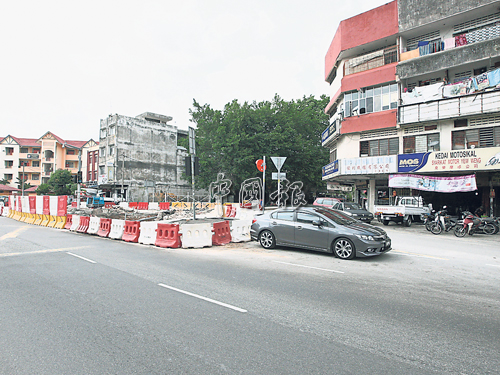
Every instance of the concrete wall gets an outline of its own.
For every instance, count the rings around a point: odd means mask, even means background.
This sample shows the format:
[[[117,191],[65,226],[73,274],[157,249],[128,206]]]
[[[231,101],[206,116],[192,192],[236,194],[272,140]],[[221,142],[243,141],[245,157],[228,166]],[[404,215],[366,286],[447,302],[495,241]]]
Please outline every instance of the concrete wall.
[[[500,3],[499,1],[483,0],[449,0],[445,1],[439,0],[398,0],[398,13],[399,31],[404,32],[448,17],[471,10],[475,8],[490,4]]]

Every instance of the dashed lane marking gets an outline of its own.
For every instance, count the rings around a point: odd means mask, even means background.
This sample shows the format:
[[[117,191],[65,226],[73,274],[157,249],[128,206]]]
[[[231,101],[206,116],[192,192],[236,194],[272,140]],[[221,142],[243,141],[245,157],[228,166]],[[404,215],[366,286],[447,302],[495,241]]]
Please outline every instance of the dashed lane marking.
[[[272,261],[274,262],[287,265],[312,269],[324,271],[328,272],[339,273],[343,274],[345,272],[334,270],[321,268],[303,265],[285,262],[277,261]]]
[[[427,255],[420,254],[416,253],[408,252],[397,250],[393,250],[390,252],[399,255],[411,256],[418,257],[428,258],[432,259],[445,260],[450,260],[446,258],[445,258]]]
[[[74,250],[88,248],[91,246],[80,246],[78,247],[63,248],[53,249],[49,249],[33,251],[24,252],[8,253],[0,254],[0,258],[2,257],[19,256],[26,255],[41,254],[45,253],[62,252],[70,250]]]

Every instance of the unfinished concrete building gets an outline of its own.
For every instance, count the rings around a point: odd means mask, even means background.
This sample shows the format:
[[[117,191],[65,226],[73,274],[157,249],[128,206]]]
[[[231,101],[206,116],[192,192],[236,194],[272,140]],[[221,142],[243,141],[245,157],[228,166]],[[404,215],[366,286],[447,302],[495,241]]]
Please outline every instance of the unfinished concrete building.
[[[185,169],[184,164],[184,158],[189,155],[185,147],[178,146],[178,138],[188,136],[187,130],[180,130],[176,126],[168,124],[173,117],[147,112],[134,117],[129,117],[116,114],[100,120],[99,175],[98,181],[100,190],[107,196],[118,200],[135,201],[162,201],[171,198],[184,197],[191,194],[191,184],[182,178]]]

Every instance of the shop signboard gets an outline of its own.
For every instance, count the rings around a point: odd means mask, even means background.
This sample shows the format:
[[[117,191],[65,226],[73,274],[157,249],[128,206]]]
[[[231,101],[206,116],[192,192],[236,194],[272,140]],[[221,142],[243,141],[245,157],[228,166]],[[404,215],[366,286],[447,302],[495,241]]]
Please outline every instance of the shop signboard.
[[[339,162],[340,161],[336,160],[321,168],[323,169],[322,170],[322,178],[324,179],[333,177],[339,174]]]
[[[340,170],[342,175],[376,174],[396,173],[398,171],[397,160],[398,160],[397,155],[369,157],[347,159],[341,159],[341,166]]]
[[[398,172],[402,173],[415,172],[466,172],[482,170],[500,170],[500,147],[491,147],[489,148],[479,148],[462,150],[440,151],[423,153],[409,154],[402,154],[398,155]]]
[[[476,179],[474,174],[470,175],[453,177],[444,177],[426,176],[410,174],[399,174],[395,175],[390,175],[388,185],[393,188],[409,188],[424,191],[441,192],[445,193],[464,192],[468,192],[477,190]]]

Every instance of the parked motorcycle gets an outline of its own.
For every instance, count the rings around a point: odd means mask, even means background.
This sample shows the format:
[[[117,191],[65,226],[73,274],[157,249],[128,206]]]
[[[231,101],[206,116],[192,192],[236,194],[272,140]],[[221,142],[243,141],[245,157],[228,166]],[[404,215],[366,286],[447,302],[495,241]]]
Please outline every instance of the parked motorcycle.
[[[493,223],[488,220],[480,218],[474,215],[468,211],[463,212],[463,219],[456,226],[454,230],[454,234],[458,237],[463,237],[467,234],[472,235],[475,233],[481,233],[491,235],[497,233],[496,227]]]
[[[424,219],[423,222],[427,231],[431,231],[431,227],[435,220],[436,215],[436,211],[434,210],[433,210],[428,214],[426,214]]]
[[[456,226],[457,220],[450,217],[447,213],[446,206],[444,206],[442,210],[437,213],[435,219],[430,226],[430,230],[433,234],[440,235],[443,231],[447,232],[451,230]]]

